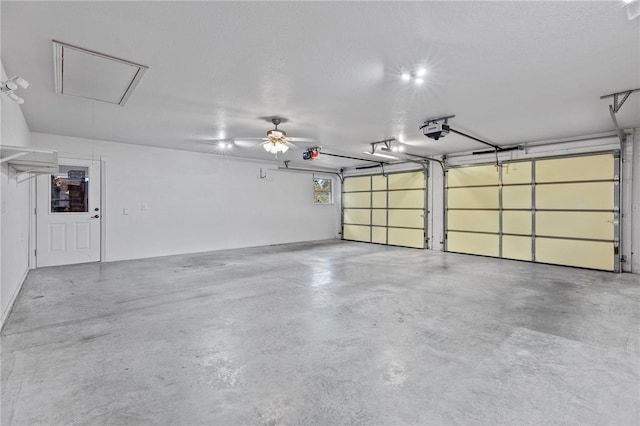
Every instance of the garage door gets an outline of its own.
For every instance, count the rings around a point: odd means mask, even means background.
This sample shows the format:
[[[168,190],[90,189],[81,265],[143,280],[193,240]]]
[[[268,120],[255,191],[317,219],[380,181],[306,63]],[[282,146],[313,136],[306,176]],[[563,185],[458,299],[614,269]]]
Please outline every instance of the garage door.
[[[426,184],[424,171],[416,171],[373,176],[346,177],[343,186],[343,239],[350,240],[417,248],[424,248],[425,243],[426,203]]]
[[[446,247],[448,251],[613,271],[619,271],[619,188],[618,184],[619,158],[617,152],[605,154],[506,162],[499,167],[492,165],[450,168],[447,172],[446,193],[447,210],[446,219]]]

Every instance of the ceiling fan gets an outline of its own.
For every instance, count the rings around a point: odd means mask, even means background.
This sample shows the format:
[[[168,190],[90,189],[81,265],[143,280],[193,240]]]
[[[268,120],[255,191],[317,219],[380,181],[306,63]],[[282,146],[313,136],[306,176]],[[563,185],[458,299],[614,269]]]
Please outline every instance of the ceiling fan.
[[[274,128],[267,131],[266,137],[260,138],[240,138],[236,139],[236,143],[242,144],[243,141],[258,140],[263,141],[259,144],[264,148],[264,150],[272,154],[285,153],[290,148],[297,148],[299,147],[292,142],[301,143],[317,143],[314,139],[309,138],[293,137],[287,136],[287,133],[283,130],[277,127],[288,120],[280,117],[272,117],[268,119],[274,126]]]
[[[280,124],[288,120],[280,117],[272,117],[267,119],[273,123],[274,128],[267,131],[266,137],[258,138],[244,138],[246,137],[236,138],[218,139],[211,141],[221,148],[229,148],[235,145],[243,147],[249,148],[257,146],[255,141],[263,141],[259,144],[268,152],[275,155],[286,152],[291,148],[299,148],[292,142],[303,143],[316,143],[315,139],[309,138],[291,137],[287,136],[286,132],[278,128]]]
[[[292,138],[288,138],[285,131],[278,129],[278,125],[283,121],[279,118],[275,117],[271,120],[275,127],[274,129],[268,131],[265,139],[262,145],[265,150],[270,153],[275,154],[280,152],[284,153],[288,150],[290,146],[294,146],[291,143]]]
[[[286,132],[278,128],[279,125],[286,120],[278,117],[274,117],[270,119],[275,128],[268,131],[265,138],[262,138],[263,142],[261,144],[266,151],[273,154],[284,153],[291,147],[298,148],[298,146],[292,142],[301,143],[318,143],[315,139],[310,138],[292,137],[287,136]]]

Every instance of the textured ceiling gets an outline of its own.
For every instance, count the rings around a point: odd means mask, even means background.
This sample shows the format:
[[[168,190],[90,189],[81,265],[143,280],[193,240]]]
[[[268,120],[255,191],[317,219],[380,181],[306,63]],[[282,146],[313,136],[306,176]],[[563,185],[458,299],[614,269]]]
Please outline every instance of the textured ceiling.
[[[19,93],[25,100],[23,110],[31,131],[216,153],[212,139],[233,137],[238,142],[231,155],[259,158],[274,158],[255,144],[250,149],[242,139],[261,137],[273,126],[265,117],[282,116],[288,121],[280,126],[291,136],[316,139],[325,151],[360,156],[373,141],[394,137],[408,145],[411,152],[428,155],[484,149],[483,145],[452,133],[438,142],[425,138],[417,128],[429,117],[455,114],[451,127],[500,145],[592,134],[614,130],[604,94],[640,87],[640,19],[628,21],[621,1],[565,2],[88,2],[1,2],[1,57],[8,74],[24,76],[32,85]],[[150,66],[140,84],[124,107],[54,94],[52,39]],[[632,95],[616,117],[621,127],[640,127],[640,93]],[[419,64],[429,69],[425,83],[420,86],[400,80],[402,68]],[[302,163],[300,150],[291,150],[278,158]],[[321,164],[340,166],[346,162],[324,159]]]

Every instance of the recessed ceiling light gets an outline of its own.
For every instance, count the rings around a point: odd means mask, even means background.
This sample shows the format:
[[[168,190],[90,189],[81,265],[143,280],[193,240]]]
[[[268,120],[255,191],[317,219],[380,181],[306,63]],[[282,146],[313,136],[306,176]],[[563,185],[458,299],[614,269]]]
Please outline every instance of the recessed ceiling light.
[[[427,69],[421,66],[413,66],[409,72],[406,71],[402,72],[401,76],[402,80],[407,81],[413,81],[418,84],[424,83],[424,77],[427,73]]]

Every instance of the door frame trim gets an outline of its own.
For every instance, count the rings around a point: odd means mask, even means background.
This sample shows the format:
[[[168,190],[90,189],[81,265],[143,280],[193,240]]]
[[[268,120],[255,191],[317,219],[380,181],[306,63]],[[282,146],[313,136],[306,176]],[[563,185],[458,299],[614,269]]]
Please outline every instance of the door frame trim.
[[[99,184],[100,190],[100,257],[98,262],[102,263],[106,261],[106,220],[105,216],[106,194],[106,173],[107,157],[102,156],[98,157],[87,155],[68,153],[61,153],[60,158],[64,159],[73,160],[97,161],[100,165],[100,180]],[[36,248],[37,250],[37,216],[36,212],[37,204],[37,174],[30,181],[30,227],[29,250],[29,270],[37,269]]]

